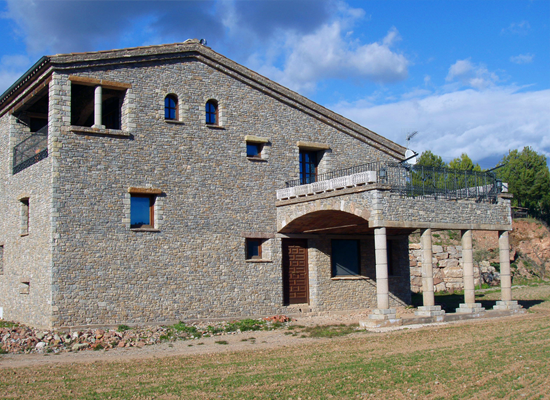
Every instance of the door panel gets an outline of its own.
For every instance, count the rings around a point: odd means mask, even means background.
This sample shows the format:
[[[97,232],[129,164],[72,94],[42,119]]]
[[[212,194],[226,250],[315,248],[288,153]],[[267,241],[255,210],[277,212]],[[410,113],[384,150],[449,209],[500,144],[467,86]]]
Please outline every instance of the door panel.
[[[283,249],[283,295],[285,304],[294,304],[309,303],[308,251],[307,246],[307,240],[301,239],[284,239],[282,243]]]

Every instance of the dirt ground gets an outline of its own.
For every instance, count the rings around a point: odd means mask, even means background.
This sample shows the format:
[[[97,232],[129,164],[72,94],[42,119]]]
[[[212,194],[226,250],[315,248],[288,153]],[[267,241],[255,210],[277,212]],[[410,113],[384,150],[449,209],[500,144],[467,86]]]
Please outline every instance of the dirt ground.
[[[188,355],[203,355],[254,350],[285,348],[314,342],[318,343],[331,340],[288,335],[289,330],[284,328],[271,331],[258,331],[237,333],[191,340],[171,342],[137,348],[127,348],[93,351],[84,351],[54,354],[8,354],[0,356],[0,369],[76,363],[111,362],[150,359],[158,359],[168,357]],[[541,300],[550,298],[550,284],[532,287],[526,286],[514,288],[513,293],[514,298],[523,302],[530,310],[550,314],[550,302]],[[346,324],[356,324],[361,320],[366,320],[369,310],[357,311],[359,312],[327,315],[316,315],[300,316],[291,324],[307,326]],[[398,311],[398,316],[409,317],[413,315],[414,310],[401,307]],[[482,294],[482,300],[499,300],[500,293]],[[482,323],[482,319],[476,320],[443,323],[439,325]],[[427,325],[408,325],[397,329],[417,329]],[[521,315],[505,318],[529,318],[529,312]],[[219,344],[218,341],[226,341],[228,344]]]

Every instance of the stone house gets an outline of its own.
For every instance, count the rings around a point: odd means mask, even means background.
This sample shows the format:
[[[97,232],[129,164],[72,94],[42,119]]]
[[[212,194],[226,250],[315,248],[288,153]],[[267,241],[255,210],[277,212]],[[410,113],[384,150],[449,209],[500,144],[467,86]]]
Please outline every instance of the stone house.
[[[0,317],[40,327],[153,323],[202,318],[252,316],[303,311],[326,311],[374,308],[373,321],[395,318],[393,306],[410,303],[408,235],[416,229],[462,229],[466,254],[472,229],[500,230],[504,249],[511,225],[509,199],[496,193],[494,182],[467,183],[444,193],[427,192],[427,179],[405,163],[405,148],[220,55],[193,39],[185,43],[43,57],[0,97],[0,197]],[[425,306],[433,307],[433,280],[430,284],[428,260],[425,277]],[[476,308],[467,287],[463,312]],[[466,286],[469,265],[464,261]],[[431,243],[426,239],[423,246],[430,251]],[[422,186],[424,193],[410,192]]]

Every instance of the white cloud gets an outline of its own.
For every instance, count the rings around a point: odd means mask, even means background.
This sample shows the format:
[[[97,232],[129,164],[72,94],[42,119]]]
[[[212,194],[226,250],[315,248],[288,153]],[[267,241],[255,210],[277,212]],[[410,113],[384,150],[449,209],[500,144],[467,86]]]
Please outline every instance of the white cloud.
[[[333,107],[336,111],[376,132],[404,145],[406,133],[415,130],[420,132],[410,144],[413,149],[420,152],[430,150],[443,157],[447,162],[465,152],[474,160],[492,158],[500,159],[508,150],[531,145],[535,151],[550,157],[550,114],[547,109],[550,102],[550,90],[523,92],[511,87],[499,87],[481,91],[470,89],[441,94],[436,94],[420,99],[409,99],[390,104],[374,106],[368,104],[340,104]]]
[[[279,68],[269,63],[258,68],[260,72],[295,90],[305,92],[314,90],[318,82],[327,79],[363,79],[379,83],[386,83],[399,81],[407,78],[409,61],[402,54],[392,51],[390,47],[399,39],[399,32],[393,27],[380,42],[361,45],[347,37],[343,21],[336,21],[330,24],[326,24],[313,33],[302,36],[288,35],[283,49],[288,54],[283,67]]]
[[[517,64],[527,64],[532,62],[534,58],[534,55],[529,53],[525,54],[521,54],[517,56],[514,56],[510,57],[510,61]]]
[[[516,23],[517,22],[512,23],[506,28],[501,29],[501,34],[509,33],[517,35],[526,35],[529,31],[531,27],[528,21],[524,20],[523,21]]]
[[[472,87],[476,89],[482,89],[493,86],[499,79],[495,73],[491,72],[482,64],[473,64],[470,59],[465,59],[463,60],[457,60],[450,68],[446,80],[448,82],[452,82],[456,81],[461,83],[463,85]]]

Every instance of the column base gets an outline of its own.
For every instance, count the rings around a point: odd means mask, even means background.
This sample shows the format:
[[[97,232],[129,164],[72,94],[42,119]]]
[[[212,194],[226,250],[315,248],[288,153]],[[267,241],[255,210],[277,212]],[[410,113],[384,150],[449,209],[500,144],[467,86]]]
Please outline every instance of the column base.
[[[368,320],[359,322],[360,326],[364,328],[376,328],[398,326],[402,326],[402,320],[396,317],[396,309],[373,309],[371,314],[368,316]]]
[[[441,316],[445,314],[445,311],[441,309],[441,306],[420,306],[415,312],[416,317],[417,316],[428,317],[437,316]]]
[[[468,313],[475,314],[485,312],[485,308],[482,307],[480,303],[461,303],[457,309],[456,308],[456,313]]]
[[[494,305],[493,310],[519,310],[523,308],[521,305],[519,305],[517,301],[497,301],[495,307]]]

